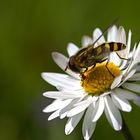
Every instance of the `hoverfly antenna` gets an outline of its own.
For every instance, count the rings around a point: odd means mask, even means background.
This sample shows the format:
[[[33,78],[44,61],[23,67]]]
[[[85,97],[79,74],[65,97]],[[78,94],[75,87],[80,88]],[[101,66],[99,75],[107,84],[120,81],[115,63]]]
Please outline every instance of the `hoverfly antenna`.
[[[106,28],[102,34],[93,42],[93,45],[106,33],[108,29],[114,25],[120,18],[121,17],[118,17],[114,19],[112,23],[108,26]]]

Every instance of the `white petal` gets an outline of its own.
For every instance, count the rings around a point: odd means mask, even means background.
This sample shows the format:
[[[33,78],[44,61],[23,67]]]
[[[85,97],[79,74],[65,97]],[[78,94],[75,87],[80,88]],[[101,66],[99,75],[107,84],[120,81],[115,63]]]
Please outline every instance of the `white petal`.
[[[120,59],[116,53],[117,52],[111,52],[109,57],[109,61],[113,62],[115,65],[119,66],[120,65],[122,60]]]
[[[123,60],[122,59],[121,65],[119,67],[123,74],[125,73],[125,71],[129,65],[130,64],[129,61]],[[123,58],[129,58],[127,57],[123,56],[125,57]],[[126,54],[126,53],[125,52],[125,54]],[[127,56],[128,56],[128,55],[127,54]]]
[[[48,120],[51,120],[57,117],[60,116],[60,119],[62,116],[63,115],[64,118],[64,114],[62,114],[62,110],[67,107],[69,104],[71,104],[72,101],[72,99],[65,100],[61,102],[61,103],[58,105],[58,107],[55,107],[59,109],[50,115],[48,119]],[[50,110],[47,109],[47,111],[51,111],[54,110],[55,108],[51,108],[52,106],[49,107]],[[56,102],[59,102],[56,100]],[[58,108],[59,107],[59,108]]]
[[[136,67],[137,71],[140,71],[140,65],[137,65]]]
[[[139,62],[140,58],[138,60],[136,55],[136,58],[135,55],[137,50],[135,49],[136,45],[136,43],[133,49],[133,52],[130,54],[132,54],[130,62],[130,64],[127,69],[127,72],[125,73],[127,73],[133,69],[134,67],[135,69],[136,64]]]
[[[136,50],[134,58],[136,62],[136,59],[139,63],[140,59],[140,43],[139,43]]]
[[[134,68],[136,64],[140,62],[140,44],[139,42],[137,49],[136,48],[136,43],[134,46],[132,54],[132,61],[128,69],[129,72],[132,68],[133,70],[133,66]]]
[[[53,113],[48,117],[48,121],[52,120],[60,116],[59,115],[60,110],[58,110]]]
[[[111,86],[111,89],[113,89],[119,85],[122,79],[122,75],[121,75],[117,77],[116,77],[113,82]]]
[[[102,97],[109,95],[110,93],[111,95],[111,91],[106,91],[108,92],[104,92],[104,93],[99,96]]]
[[[118,42],[122,43],[126,45],[126,34],[124,28],[121,26],[120,26],[117,33],[116,42]],[[127,46],[126,49],[124,49],[120,51],[117,52],[119,55],[120,56],[123,58],[127,58],[128,56],[126,54],[128,50],[127,51]],[[126,61],[126,60],[125,59],[125,61]]]
[[[129,80],[130,81],[140,81],[140,73],[137,73],[133,75]]]
[[[52,57],[55,62],[58,66],[64,70],[66,67],[68,62],[68,58],[66,57],[62,54],[58,52],[53,52],[52,55]]]
[[[136,43],[133,48],[133,51],[130,53],[128,53],[132,55],[128,57],[130,58],[131,56],[131,59],[129,63],[130,63],[125,70],[125,72],[126,76],[128,72],[129,73],[130,70],[134,67],[137,62],[136,60],[135,62],[135,58],[134,58],[136,50]]]
[[[126,46],[126,49],[124,49],[120,51],[118,51],[118,54],[122,57],[124,58],[128,58],[129,50],[130,50],[129,46],[126,45],[126,40],[126,34],[124,29],[121,25],[118,30],[117,36],[117,40],[115,41],[125,44]],[[131,40],[130,36],[131,37],[129,33],[128,39],[129,39],[127,43],[131,43],[130,42]],[[128,45],[129,45],[130,44],[128,44]],[[126,62],[126,61],[125,60],[125,62]]]
[[[69,59],[60,53],[56,52],[53,52],[52,55],[52,57],[55,62],[61,69],[65,71],[66,68],[68,63]],[[78,74],[74,72],[69,69],[67,69],[66,72],[67,73],[72,76],[78,79],[79,79],[79,74]]]
[[[126,55],[129,54],[131,45],[131,41],[132,33],[133,32],[129,31],[128,36],[127,47],[127,51]]]
[[[62,113],[61,112],[59,113],[60,119],[64,119],[67,115],[68,111],[66,111]]]
[[[76,105],[75,103],[75,106],[79,106],[84,105],[88,102],[94,102],[98,100],[98,96],[95,96],[91,97],[93,96],[88,96],[88,98],[82,101],[77,103]]]
[[[124,28],[121,26],[120,26],[118,30],[117,37],[117,42],[119,42],[125,44],[126,44],[126,36]]]
[[[69,105],[69,102],[71,102],[71,99],[68,100],[64,101],[60,100],[56,100],[45,108],[44,110],[43,108],[43,112],[49,113],[47,112],[52,112],[61,108],[64,107],[64,103],[65,105],[67,101]]]
[[[71,117],[79,113],[84,111],[92,102],[92,99],[91,98],[87,98],[89,99],[79,102],[80,103],[75,105],[77,106],[75,107],[69,111],[70,112],[66,115],[69,117]]]
[[[139,94],[140,90],[140,85],[139,84],[129,83],[125,82],[122,86],[125,88],[135,92],[138,92]]]
[[[92,120],[92,113],[94,110],[94,106],[92,103],[87,110],[84,118],[82,129],[83,136],[85,140],[89,140],[93,133],[95,129],[96,123],[93,123]]]
[[[76,53],[79,49],[75,44],[71,43],[69,43],[67,47],[67,51],[70,57],[71,56],[76,54]]]
[[[68,119],[67,123],[65,127],[65,134],[68,135],[72,132],[79,122],[82,117],[84,113],[85,112],[82,112]]]
[[[71,89],[75,90],[77,89],[81,89],[80,82],[78,80],[71,77],[65,74],[53,73],[49,73],[50,72],[46,73],[42,73],[41,75],[43,79],[52,85],[56,87],[62,87],[70,90]]]
[[[132,109],[131,105],[129,103],[126,99],[119,96],[119,94],[115,94],[119,92],[120,91],[116,89],[116,91],[115,89],[116,93],[112,93],[111,96],[114,103],[119,109],[126,112],[130,112]]]
[[[70,104],[69,104],[62,109],[61,108],[60,115],[60,119],[62,119],[66,117],[69,111],[73,106],[79,99],[75,99],[71,101]]]
[[[98,101],[97,101],[95,105],[95,109],[93,110],[92,117],[92,121],[95,122],[99,119],[102,114],[104,110],[104,101],[103,97],[100,97]]]
[[[89,45],[93,44],[92,38],[91,38],[88,36],[83,36],[82,39],[82,47],[87,47]]]
[[[112,27],[108,30],[107,39],[108,42],[116,42],[117,32],[117,28],[118,27],[114,26]]]
[[[123,80],[124,83],[126,81],[133,76],[136,71],[136,69],[132,69],[134,70],[131,70]]]
[[[105,105],[105,113],[108,120],[110,124],[114,129],[118,131],[119,130],[121,130],[122,126],[122,120],[121,115],[118,109],[116,108],[111,99],[109,96],[105,96],[107,97],[104,97]]]
[[[95,43],[95,46],[98,46],[102,44],[105,43],[105,39],[103,35],[97,42],[96,41],[102,35],[102,31],[99,28],[96,28],[93,33],[93,43]],[[96,42],[96,43],[95,42]]]
[[[120,92],[119,96],[126,99],[134,101],[132,102],[134,103],[138,106],[140,107],[140,97],[132,92],[131,92],[127,90],[121,89],[120,88],[116,90],[120,90]]]
[[[52,91],[47,91],[49,92],[45,92],[44,91],[43,96],[50,98],[57,99],[63,99],[61,100],[68,99],[72,99],[79,98],[83,96],[82,94],[75,94],[74,92],[72,93],[68,92],[64,92]]]

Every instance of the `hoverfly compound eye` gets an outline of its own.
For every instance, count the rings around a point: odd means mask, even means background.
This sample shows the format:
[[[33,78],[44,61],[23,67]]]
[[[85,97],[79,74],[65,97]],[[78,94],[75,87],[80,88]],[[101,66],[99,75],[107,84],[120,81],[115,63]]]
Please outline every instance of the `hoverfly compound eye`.
[[[68,68],[71,69],[71,65],[73,65],[73,60],[72,62],[73,57],[70,57],[70,58],[66,66],[65,70],[66,72]]]
[[[70,57],[67,67],[68,68],[69,68],[74,72],[79,73],[80,72],[78,67],[75,63],[75,60],[73,55],[72,57]]]

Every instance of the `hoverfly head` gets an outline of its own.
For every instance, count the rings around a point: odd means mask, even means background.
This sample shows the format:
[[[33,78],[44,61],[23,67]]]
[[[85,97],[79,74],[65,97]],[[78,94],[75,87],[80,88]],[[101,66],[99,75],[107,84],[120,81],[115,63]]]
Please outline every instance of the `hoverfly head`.
[[[75,56],[71,56],[68,63],[67,68],[69,67],[73,72],[80,73],[80,68],[76,65]]]

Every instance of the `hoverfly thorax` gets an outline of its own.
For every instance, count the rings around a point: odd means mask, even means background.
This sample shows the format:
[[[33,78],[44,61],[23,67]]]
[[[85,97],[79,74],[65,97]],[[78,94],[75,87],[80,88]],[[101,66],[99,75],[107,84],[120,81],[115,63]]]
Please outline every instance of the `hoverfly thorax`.
[[[67,65],[67,67],[68,67],[73,71],[77,73],[79,73],[83,71],[83,70],[88,68],[89,66],[94,65],[95,62],[93,58],[94,56],[92,53],[91,48],[89,52],[89,49],[86,49],[90,47],[89,46],[85,48],[83,48],[76,53],[75,55],[71,56]],[[91,47],[93,47],[92,45]]]

